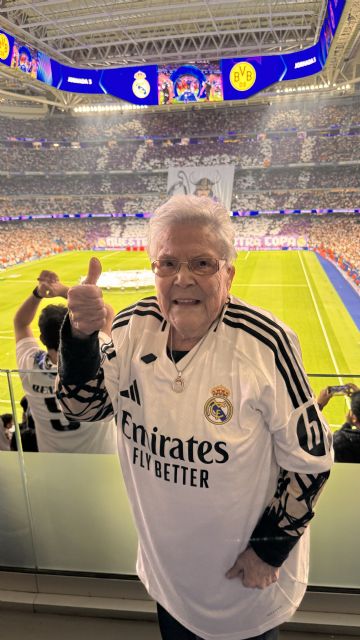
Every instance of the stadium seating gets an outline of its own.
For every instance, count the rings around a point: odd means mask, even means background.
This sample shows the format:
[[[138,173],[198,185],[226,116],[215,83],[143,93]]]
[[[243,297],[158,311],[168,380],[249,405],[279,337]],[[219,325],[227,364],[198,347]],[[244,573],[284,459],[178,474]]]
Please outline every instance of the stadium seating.
[[[264,211],[324,209],[351,210],[360,206],[360,165],[357,155],[360,125],[357,102],[347,99],[328,101],[300,101],[289,105],[285,103],[209,110],[144,111],[105,116],[78,117],[61,115],[30,121],[0,117],[0,171],[2,175],[2,188],[0,196],[0,217],[51,215],[104,214],[151,212],[166,198],[168,165],[193,165],[235,164],[235,174],[231,207],[233,211]],[[2,266],[66,250],[91,248],[101,238],[114,235],[112,224],[118,225],[116,235],[124,245],[138,234],[142,243],[147,234],[140,221],[135,226],[117,219],[114,224],[106,218],[99,220],[50,220],[2,222],[0,246]],[[251,224],[251,234],[260,232],[262,228],[273,227],[272,233],[289,233],[288,228],[296,228],[300,234],[307,234],[311,246],[325,248],[345,257],[359,269],[359,250],[355,241],[359,217],[347,214],[345,227],[342,215],[333,216],[331,225],[326,224],[323,217],[308,217],[250,221],[241,220],[241,226]]]

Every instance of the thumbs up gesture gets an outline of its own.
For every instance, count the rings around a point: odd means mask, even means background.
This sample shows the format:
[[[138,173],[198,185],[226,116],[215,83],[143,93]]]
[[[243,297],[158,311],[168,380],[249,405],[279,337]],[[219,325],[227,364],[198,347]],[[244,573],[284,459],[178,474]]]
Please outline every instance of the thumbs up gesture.
[[[78,337],[84,337],[102,329],[106,326],[108,312],[103,298],[101,289],[97,286],[97,282],[101,274],[102,269],[100,261],[94,257],[90,259],[87,275],[82,284],[70,288],[68,292],[68,304],[70,320],[72,327],[72,334]]]

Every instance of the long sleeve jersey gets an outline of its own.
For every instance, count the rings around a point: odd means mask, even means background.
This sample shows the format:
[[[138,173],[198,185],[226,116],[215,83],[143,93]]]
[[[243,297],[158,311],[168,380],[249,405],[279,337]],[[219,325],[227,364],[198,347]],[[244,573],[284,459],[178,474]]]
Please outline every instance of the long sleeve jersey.
[[[167,352],[169,325],[163,317],[155,296],[141,301],[117,315],[114,319],[111,342],[99,350],[96,334],[84,343],[71,338],[68,324],[64,324],[61,352],[59,398],[66,414],[74,419],[98,420],[115,413],[117,417],[119,456],[139,536],[137,570],[151,596],[187,628],[205,640],[239,640],[258,635],[288,619],[297,607],[305,591],[308,573],[308,523],[313,515],[313,506],[328,475],[332,462],[331,435],[315,401],[303,369],[297,338],[291,330],[269,313],[233,298],[200,345],[196,345],[176,366],[183,371],[184,388],[181,394],[173,391],[177,371]],[[264,590],[244,588],[240,580],[227,580],[225,574],[249,543],[264,561],[280,568],[280,580]]]

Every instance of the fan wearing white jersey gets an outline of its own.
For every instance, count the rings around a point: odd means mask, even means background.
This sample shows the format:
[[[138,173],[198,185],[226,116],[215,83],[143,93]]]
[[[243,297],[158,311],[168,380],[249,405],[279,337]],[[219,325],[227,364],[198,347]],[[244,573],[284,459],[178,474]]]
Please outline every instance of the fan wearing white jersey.
[[[33,292],[21,305],[14,318],[17,365],[19,369],[23,371],[20,375],[24,389],[35,424],[39,452],[115,453],[117,449],[115,420],[101,420],[91,423],[78,420],[68,420],[64,415],[55,394],[55,383],[61,326],[67,313],[67,306],[50,304],[42,309],[39,318],[40,339],[46,349],[43,349],[33,334],[31,326],[43,298],[47,299],[59,296],[66,299],[68,288],[60,282],[57,275],[50,271],[42,271],[38,279],[38,283]],[[109,335],[113,315],[108,307],[108,334]]]
[[[330,431],[316,404],[303,368],[298,341],[294,333],[272,314],[230,296],[235,256],[233,227],[226,209],[206,197],[174,196],[157,210],[150,222],[148,249],[155,277],[157,295],[143,300],[119,313],[113,321],[111,341],[100,349],[97,334],[103,322],[106,307],[96,283],[102,268],[96,257],[90,263],[86,286],[71,287],[68,294],[69,316],[63,325],[60,351],[58,395],[66,415],[91,420],[100,416],[117,415],[119,456],[139,536],[137,570],[150,595],[156,600],[163,640],[242,640],[250,638],[273,640],[278,637],[278,626],[292,616],[305,591],[308,573],[309,530],[314,504],[327,478],[333,460]]]

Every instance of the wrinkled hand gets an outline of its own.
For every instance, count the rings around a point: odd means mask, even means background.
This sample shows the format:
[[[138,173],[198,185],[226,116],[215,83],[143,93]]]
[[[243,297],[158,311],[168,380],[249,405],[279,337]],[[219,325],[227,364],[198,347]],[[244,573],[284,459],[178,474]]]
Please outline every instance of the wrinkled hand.
[[[97,282],[101,274],[102,269],[100,261],[94,257],[90,259],[87,276],[82,284],[70,288],[68,292],[68,304],[70,320],[72,327],[72,334],[78,337],[84,337],[102,329],[106,324],[108,311],[104,302],[101,289],[97,286]]]
[[[250,546],[240,554],[231,569],[226,574],[227,579],[240,578],[245,587],[263,589],[269,586],[278,580],[279,576],[279,568],[270,565],[260,559],[252,548]]]
[[[68,289],[59,279],[56,273],[48,270],[43,270],[40,274],[38,278],[38,284],[37,288],[40,296],[45,298],[62,297],[66,298],[67,296]]]

